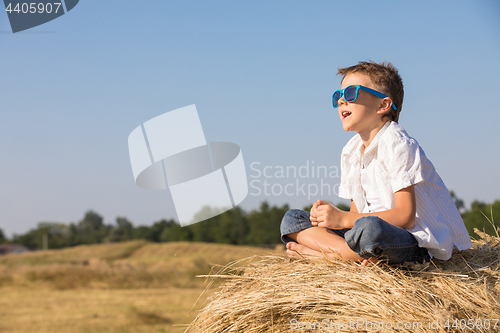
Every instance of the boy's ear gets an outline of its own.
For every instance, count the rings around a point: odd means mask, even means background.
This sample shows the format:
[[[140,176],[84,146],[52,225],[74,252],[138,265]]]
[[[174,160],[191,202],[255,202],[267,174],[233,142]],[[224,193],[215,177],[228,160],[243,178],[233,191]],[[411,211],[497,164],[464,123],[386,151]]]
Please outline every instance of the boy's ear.
[[[386,97],[387,98],[383,98],[379,106],[379,108],[377,111],[378,114],[382,115],[388,112],[392,106],[392,102],[390,98]]]

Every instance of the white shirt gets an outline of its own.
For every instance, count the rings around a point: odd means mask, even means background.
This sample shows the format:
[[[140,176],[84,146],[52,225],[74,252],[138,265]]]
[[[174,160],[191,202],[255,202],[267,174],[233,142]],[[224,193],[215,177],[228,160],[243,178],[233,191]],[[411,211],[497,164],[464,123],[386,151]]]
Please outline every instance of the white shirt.
[[[367,168],[364,167],[362,162],[360,173],[360,178],[361,186],[364,192],[367,204],[366,203],[364,210],[360,213],[370,213],[382,211],[387,210],[379,203],[376,188],[372,186],[372,184],[368,175]]]
[[[426,157],[424,152],[415,139],[411,138],[398,123],[389,121],[385,123],[362,155],[362,150],[363,143],[358,133],[344,147],[341,157],[341,183],[339,189],[339,197],[353,200],[359,212],[364,212],[367,201],[366,195],[361,184],[361,160],[363,161],[371,186],[376,192],[376,199],[385,210],[395,208],[394,193],[404,188],[415,185],[416,207],[415,225],[411,228],[407,229],[417,240],[420,247],[427,248],[431,256],[444,260],[450,259],[454,246],[459,250],[471,248],[472,244],[462,219],[445,185],[432,164]]]

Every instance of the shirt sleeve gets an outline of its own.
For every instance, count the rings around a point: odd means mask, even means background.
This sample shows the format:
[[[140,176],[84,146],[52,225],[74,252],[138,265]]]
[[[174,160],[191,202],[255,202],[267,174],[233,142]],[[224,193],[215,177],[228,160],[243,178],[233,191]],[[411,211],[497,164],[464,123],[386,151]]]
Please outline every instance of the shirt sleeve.
[[[414,139],[408,138],[397,138],[388,148],[387,153],[387,170],[389,175],[391,187],[393,192],[394,193],[402,189],[419,183],[424,180],[422,173],[422,162],[421,158],[422,152],[420,147]]]

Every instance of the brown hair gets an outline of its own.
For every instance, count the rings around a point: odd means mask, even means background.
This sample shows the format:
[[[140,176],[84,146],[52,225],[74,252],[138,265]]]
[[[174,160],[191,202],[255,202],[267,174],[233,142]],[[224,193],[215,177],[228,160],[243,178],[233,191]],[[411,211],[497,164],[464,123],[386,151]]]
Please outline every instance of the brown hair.
[[[404,95],[404,87],[400,76],[397,69],[389,62],[383,62],[380,64],[371,61],[369,62],[360,62],[356,65],[344,68],[339,68],[337,74],[342,74],[342,81],[348,74],[359,73],[369,76],[376,89],[390,97],[397,109],[397,112],[391,107],[389,111],[384,116],[393,121],[398,122],[399,117],[402,107]]]

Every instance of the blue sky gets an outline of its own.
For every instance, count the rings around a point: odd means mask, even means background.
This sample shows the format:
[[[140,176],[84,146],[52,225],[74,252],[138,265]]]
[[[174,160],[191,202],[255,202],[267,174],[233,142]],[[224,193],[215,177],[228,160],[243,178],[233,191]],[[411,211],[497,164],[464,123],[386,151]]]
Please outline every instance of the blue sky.
[[[320,178],[266,178],[254,169],[313,165],[340,168],[340,150],[353,134],[344,132],[337,114],[331,105],[331,93],[340,87],[336,69],[367,60],[390,61],[398,68],[405,84],[405,100],[399,122],[420,144],[447,185],[469,204],[474,199],[490,202],[500,198],[500,178],[497,174],[500,161],[496,139],[500,123],[500,109],[497,99],[500,82],[500,5],[494,1],[109,1],[82,0],[72,11],[55,20],[29,30],[12,34],[6,12],[0,14],[0,227],[9,235],[23,233],[43,221],[71,223],[79,221],[87,210],[92,209],[104,216],[107,223],[114,223],[116,216],[126,216],[136,225],[149,225],[158,220],[176,216],[168,191],[146,190],[135,185],[128,155],[127,138],[133,129],[153,117],[190,104],[196,104],[207,141],[224,141],[236,143],[241,147],[250,181],[257,180],[241,207],[250,210],[266,200],[273,204],[288,204],[300,208],[317,198],[341,202],[334,194],[321,196],[264,194],[263,181],[276,185],[275,189],[290,183],[320,184]],[[324,182],[338,184],[339,178],[329,177]]]

